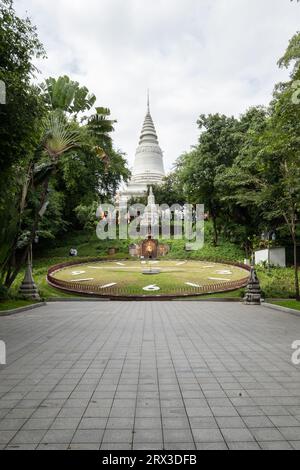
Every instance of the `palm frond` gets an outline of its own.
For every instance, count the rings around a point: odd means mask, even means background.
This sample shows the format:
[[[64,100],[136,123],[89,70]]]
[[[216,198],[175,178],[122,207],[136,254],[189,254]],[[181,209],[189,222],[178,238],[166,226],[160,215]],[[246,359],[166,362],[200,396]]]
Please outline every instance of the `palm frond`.
[[[46,152],[52,160],[56,161],[60,155],[75,147],[79,146],[80,141],[78,132],[74,130],[61,114],[57,113],[51,113],[47,120],[45,124],[45,132],[43,142],[43,147]]]

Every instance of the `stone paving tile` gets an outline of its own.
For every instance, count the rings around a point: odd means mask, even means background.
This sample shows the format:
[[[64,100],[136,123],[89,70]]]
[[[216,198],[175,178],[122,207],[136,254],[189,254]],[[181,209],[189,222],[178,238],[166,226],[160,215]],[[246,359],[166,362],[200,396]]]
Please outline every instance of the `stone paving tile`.
[[[183,451],[196,450],[196,445],[193,443],[171,443],[169,444],[165,444],[164,446],[164,450],[170,450],[172,451],[179,450]]]
[[[104,434],[103,441],[103,443],[131,443],[133,438],[133,434],[131,430],[106,430]]]
[[[246,425],[240,417],[217,417],[216,420],[216,422],[220,428],[231,429],[240,428],[244,428],[247,426]]]
[[[212,417],[213,415],[213,414],[210,408],[207,406],[208,407],[196,408],[190,409],[189,407],[186,411],[186,412],[183,410],[181,414],[181,416],[186,416],[184,415],[187,414],[190,419],[191,419],[194,417],[202,418],[205,417]]]
[[[54,419],[59,413],[61,409],[59,408],[38,408],[31,416],[31,418],[35,419],[38,418],[52,418]]]
[[[81,421],[79,419],[78,429],[89,430],[105,429],[106,427],[107,422],[107,418],[87,418],[83,417]]]
[[[254,429],[251,429],[251,432],[257,441],[263,442],[274,441],[280,441],[285,440],[282,434],[275,428],[258,428]]]
[[[229,450],[240,451],[244,450],[246,451],[259,450],[261,449],[259,445],[255,442],[229,442],[228,444]]]
[[[80,451],[85,450],[83,451],[92,450],[99,450],[99,443],[73,443],[68,446],[69,451],[70,450],[75,451]]]
[[[299,420],[298,420],[292,416],[288,415],[290,416],[269,416],[270,421],[276,426],[279,427],[300,427],[300,423]]]
[[[300,369],[291,363],[291,345],[299,328],[300,318],[257,307],[253,308],[237,304],[224,304],[207,302],[101,303],[95,302],[77,303],[53,303],[29,314],[0,318],[1,339],[6,342],[8,349],[8,365],[0,368],[0,448],[76,449],[155,449],[159,450],[259,449],[300,449]]]
[[[160,412],[160,408],[144,408],[140,407],[136,409],[136,417],[141,418],[160,418],[161,414]],[[168,408],[163,411],[163,416],[184,416],[185,414],[182,408],[179,414],[178,413],[178,412]],[[111,416],[114,417],[119,417],[121,416],[117,416],[117,412],[112,411]],[[128,416],[132,416],[132,412],[125,415]],[[126,410],[121,410],[124,411]]]
[[[152,429],[161,429],[162,426],[162,422],[161,417],[147,418],[149,417],[143,418],[136,417],[134,421],[134,426],[135,430]],[[111,420],[111,418],[108,423],[108,427],[111,424],[109,424]],[[181,422],[180,424],[179,428],[180,426],[181,428]]]
[[[200,443],[200,442],[205,443],[224,442],[224,439],[219,429],[193,429],[193,435],[195,442]]]
[[[1,431],[0,432],[0,444],[8,444],[12,438],[13,438],[16,433],[16,431],[14,430],[3,430]]]
[[[62,418],[78,418],[82,417],[85,412],[85,408],[80,408],[62,408],[58,414],[57,417]]]
[[[16,431],[20,429],[26,421],[26,419],[16,419],[6,418],[1,421],[0,422],[0,431],[5,431],[14,430]]]
[[[58,429],[74,430],[78,427],[80,420],[80,418],[56,418],[53,422],[53,419],[51,425],[51,430],[56,430],[54,429],[60,430]]]
[[[284,437],[286,439],[289,441],[298,441],[300,438],[300,427],[278,427],[278,429]]]
[[[12,409],[6,416],[6,418],[19,419],[25,418],[26,419],[30,417],[36,410],[34,409],[26,409],[14,408],[16,409]]]
[[[104,433],[104,430],[81,430],[83,429],[76,431],[74,435],[72,440],[72,444],[75,443],[75,444],[82,443],[94,443],[99,442],[99,447]]]
[[[43,437],[46,432],[45,430],[20,430],[15,434],[13,438],[9,443],[12,444],[39,444]]]
[[[196,442],[196,449],[201,451],[205,451],[205,450],[209,451],[213,451],[215,450],[219,451],[224,450],[228,450],[228,447],[225,442],[209,442],[205,443],[201,442]]]
[[[188,429],[164,429],[164,438],[165,442],[169,443],[174,442],[181,442],[179,443],[186,442],[193,442],[193,433]]]
[[[300,450],[300,440],[298,441],[290,441],[289,443],[294,450]]]
[[[43,443],[54,444],[63,444],[70,443],[72,439],[74,434],[74,430],[62,430],[50,429],[44,436],[42,440]]]
[[[30,450],[34,450],[37,448],[37,444],[20,444],[18,445],[9,445],[5,447],[5,450],[22,451],[26,450],[26,451]]]
[[[30,418],[24,425],[22,428],[24,430],[48,430],[50,427],[53,421],[53,418]]]
[[[134,444],[141,443],[151,443],[162,442],[162,430],[160,429],[139,429],[134,432],[134,438],[133,440]]]
[[[163,428],[166,429],[190,429],[191,425],[190,422],[192,421],[192,417],[189,421],[186,417],[182,417],[168,418],[163,417],[162,420]],[[160,418],[156,419],[159,420],[156,422],[160,422]]]
[[[273,441],[275,442],[269,441],[271,442],[261,442],[259,443],[262,450],[293,450],[293,448],[291,444],[290,444],[286,441]]]
[[[1,419],[7,415],[9,413],[10,409],[1,409],[0,412],[0,419]]]
[[[48,450],[46,451],[53,450],[68,450],[69,446],[68,444],[49,444],[41,443],[43,444],[39,444],[36,449],[39,450]]]
[[[112,450],[110,451],[117,450],[132,450],[132,446],[131,443],[126,444],[124,443],[115,443],[117,444],[109,443],[102,443],[100,449],[101,450]]]
[[[246,417],[243,417],[243,420],[248,428],[266,428],[271,427],[269,428],[274,428],[275,424],[266,416],[250,416]]]
[[[238,413],[236,409],[232,406],[233,407],[228,407],[212,406],[211,408],[212,412],[215,417],[238,417]]]
[[[213,417],[207,416],[209,417],[190,417],[190,427],[193,429],[218,429],[219,427],[217,422],[215,418]]]
[[[249,442],[254,441],[254,437],[253,436],[249,430],[244,428],[237,429],[229,428],[223,428],[222,427],[221,432],[224,438],[227,443],[236,442]]]
[[[162,442],[158,443],[135,443],[132,448],[134,450],[164,450],[164,446]],[[102,450],[102,447],[101,448]],[[118,450],[118,447],[117,448]]]
[[[261,408],[257,407],[236,407],[236,409],[238,413],[241,417],[247,417],[264,416],[264,412]]]

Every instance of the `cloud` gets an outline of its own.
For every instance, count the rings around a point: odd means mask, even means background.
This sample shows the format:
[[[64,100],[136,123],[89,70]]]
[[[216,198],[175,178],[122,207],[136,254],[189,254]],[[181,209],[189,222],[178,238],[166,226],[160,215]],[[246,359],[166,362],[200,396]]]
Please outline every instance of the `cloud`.
[[[126,152],[131,166],[146,109],[146,98],[147,88],[151,89],[151,107],[161,146],[164,151],[166,168],[170,169],[178,156],[196,143],[198,135],[196,122],[200,113],[218,112],[237,115],[245,111],[250,105],[268,104],[275,83],[286,78],[287,72],[279,70],[276,64],[299,25],[300,5],[286,0],[155,0],[150,1],[144,0],[61,0],[15,0],[16,9],[21,15],[27,12],[37,26],[40,37],[48,53],[48,59],[37,63],[43,77],[67,74],[89,88],[97,97],[97,105],[110,107],[113,115],[118,121],[114,138],[116,146]]]

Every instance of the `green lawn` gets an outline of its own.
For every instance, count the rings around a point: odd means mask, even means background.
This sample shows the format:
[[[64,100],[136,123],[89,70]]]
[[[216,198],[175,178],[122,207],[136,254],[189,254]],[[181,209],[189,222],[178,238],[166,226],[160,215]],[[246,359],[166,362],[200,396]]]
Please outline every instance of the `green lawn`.
[[[90,262],[77,266],[67,267],[57,272],[53,275],[55,279],[67,282],[70,288],[76,284],[80,286],[91,286],[91,290],[95,291],[100,287],[99,294],[132,295],[173,295],[201,293],[201,287],[212,286],[216,284],[225,283],[232,281],[239,281],[248,277],[248,271],[237,267],[218,263],[190,260],[182,261],[166,259],[143,264],[139,261],[132,260],[122,261],[114,261]],[[148,271],[155,268],[159,269],[160,273],[149,276],[142,273],[143,270]],[[157,290],[152,291],[144,291],[144,288],[150,285],[157,286]],[[110,287],[111,283],[116,285]]]
[[[298,301],[290,299],[291,300],[287,300],[272,302],[275,306],[276,305],[292,309],[300,311],[300,301]]]
[[[23,307],[35,304],[36,302],[26,300],[10,299],[8,300],[0,301],[0,314],[1,316],[1,312],[5,311],[12,310]]]

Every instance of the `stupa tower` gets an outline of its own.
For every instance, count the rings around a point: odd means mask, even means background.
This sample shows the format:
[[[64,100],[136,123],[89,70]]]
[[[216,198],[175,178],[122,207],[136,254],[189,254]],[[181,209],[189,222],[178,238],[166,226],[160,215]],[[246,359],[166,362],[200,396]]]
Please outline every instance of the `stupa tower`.
[[[134,165],[132,173],[132,178],[125,191],[122,191],[122,195],[127,197],[136,196],[143,196],[148,193],[148,187],[156,184],[160,184],[165,176],[165,173],[163,159],[163,154],[159,144],[158,138],[150,110],[150,106],[149,91],[148,93],[147,112],[142,129],[138,147],[136,151]]]
[[[147,113],[144,122],[140,138],[139,145],[136,152],[132,180],[133,183],[140,183],[150,185],[160,183],[165,175],[163,160],[163,154],[161,148],[160,148],[156,131],[150,111],[150,107],[149,92],[148,97]]]

